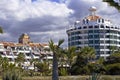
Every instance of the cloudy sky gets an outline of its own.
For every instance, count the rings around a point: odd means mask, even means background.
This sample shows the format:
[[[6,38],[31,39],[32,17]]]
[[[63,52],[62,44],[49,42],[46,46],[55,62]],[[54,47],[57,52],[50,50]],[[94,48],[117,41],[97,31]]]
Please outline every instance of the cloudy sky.
[[[102,0],[1,0],[0,3],[0,27],[1,25],[4,31],[4,34],[0,34],[0,41],[5,41],[18,42],[18,40],[19,36],[23,33],[26,33],[30,35],[32,41],[35,42],[46,43],[51,39],[53,39],[55,43],[56,42],[60,39],[65,39],[64,47],[65,46],[67,46],[67,38],[66,29],[67,29],[69,25],[74,23],[74,21],[82,19],[84,17],[89,15],[89,11],[88,10],[90,6],[95,6],[97,9],[97,14],[105,18],[112,20],[114,23],[119,24],[120,24],[120,13],[114,8],[109,6],[105,3],[102,2]]]

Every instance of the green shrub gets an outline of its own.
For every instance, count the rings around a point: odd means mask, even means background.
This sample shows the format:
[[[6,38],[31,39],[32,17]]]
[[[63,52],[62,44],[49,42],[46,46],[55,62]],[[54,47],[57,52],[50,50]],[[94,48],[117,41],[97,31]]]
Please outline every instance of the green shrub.
[[[67,70],[64,68],[60,68],[59,73],[60,76],[64,76],[68,75]]]
[[[113,63],[115,64],[110,64],[106,66],[106,70],[107,74],[114,75],[120,75],[120,63]]]
[[[8,70],[9,71],[4,72],[2,79],[3,80],[22,80],[22,79],[21,75],[19,71],[13,70],[12,71]]]

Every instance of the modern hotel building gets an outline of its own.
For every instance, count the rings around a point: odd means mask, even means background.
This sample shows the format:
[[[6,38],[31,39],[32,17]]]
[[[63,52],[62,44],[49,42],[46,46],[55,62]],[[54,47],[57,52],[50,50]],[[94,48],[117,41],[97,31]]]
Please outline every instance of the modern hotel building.
[[[70,26],[70,28],[66,31],[68,35],[68,44],[69,48],[71,46],[76,46],[77,48],[81,48],[87,46],[92,47],[94,48],[96,52],[96,56],[99,57],[105,57],[105,58],[111,54],[111,49],[112,47],[119,48],[120,46],[120,26],[112,24],[113,23],[109,20],[108,20],[96,15],[95,13],[97,9],[94,7],[90,7],[89,12],[90,10],[90,12],[89,16],[88,16],[83,19],[79,21],[76,21],[74,25]]]

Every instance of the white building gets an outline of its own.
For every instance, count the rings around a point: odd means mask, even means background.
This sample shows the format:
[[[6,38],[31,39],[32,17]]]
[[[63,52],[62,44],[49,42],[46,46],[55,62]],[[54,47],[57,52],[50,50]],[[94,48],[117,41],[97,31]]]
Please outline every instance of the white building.
[[[36,43],[34,43],[30,41],[30,37],[26,34],[22,34],[19,39],[19,43],[7,42],[0,42],[0,54],[2,57],[6,57],[8,58],[10,62],[14,63],[15,59],[19,56],[17,55],[21,53],[25,55],[25,65],[30,64],[30,60],[32,59],[47,60],[45,59],[50,60],[52,60],[52,55],[53,55],[51,51],[46,51],[46,47],[48,50],[49,48],[48,44]]]
[[[89,16],[88,16],[83,19],[79,21],[76,21],[74,25],[69,29],[66,31],[68,35],[68,46],[76,46],[77,48],[81,48],[87,46],[92,47],[94,48],[96,52],[96,56],[99,57],[105,57],[105,58],[111,54],[111,47],[113,47],[120,48],[120,25],[118,26],[119,25],[114,25],[110,20],[102,18],[102,17],[96,15],[96,13],[95,13],[97,9],[94,7],[90,7],[89,12],[90,10],[90,12]]]

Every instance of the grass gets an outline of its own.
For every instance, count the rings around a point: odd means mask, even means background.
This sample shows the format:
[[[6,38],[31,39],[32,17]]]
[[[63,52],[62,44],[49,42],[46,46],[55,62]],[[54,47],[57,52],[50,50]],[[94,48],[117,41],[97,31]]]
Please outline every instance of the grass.
[[[88,76],[62,76],[58,79],[61,80],[86,80],[86,78],[90,77]],[[23,77],[23,80],[52,80],[52,77],[50,76],[38,77],[40,76],[36,76],[32,77]],[[106,75],[102,75],[100,78],[100,80],[120,80],[120,75],[118,76]]]
[[[90,77],[88,76],[62,76],[58,79],[61,80],[86,80],[86,78]],[[50,76],[35,76],[31,77],[23,77],[23,80],[52,80],[52,77]],[[102,75],[100,78],[100,80],[120,80],[120,75],[116,76],[108,75]],[[0,80],[3,80],[1,78],[0,76]]]

